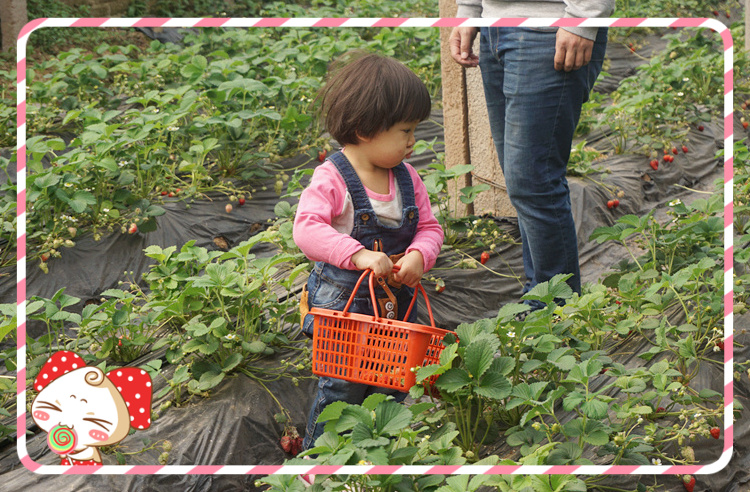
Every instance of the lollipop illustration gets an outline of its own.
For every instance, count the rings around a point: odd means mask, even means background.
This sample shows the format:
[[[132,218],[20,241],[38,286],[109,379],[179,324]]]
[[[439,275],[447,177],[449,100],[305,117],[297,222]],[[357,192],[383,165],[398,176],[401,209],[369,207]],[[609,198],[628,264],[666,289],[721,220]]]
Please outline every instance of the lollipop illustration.
[[[63,425],[56,425],[49,431],[48,436],[47,443],[50,450],[59,455],[65,455],[70,453],[76,447],[78,439],[75,430]]]
[[[39,393],[32,403],[32,417],[39,427],[47,433],[47,445],[52,452],[60,456],[62,465],[87,465],[102,466],[102,461],[99,447],[117,443],[126,437],[130,428],[145,429],[151,425],[151,379],[146,371],[132,367],[114,369],[105,374],[99,368],[86,366],[85,361],[74,352],[61,351],[54,354],[41,369],[34,382],[34,387]]]

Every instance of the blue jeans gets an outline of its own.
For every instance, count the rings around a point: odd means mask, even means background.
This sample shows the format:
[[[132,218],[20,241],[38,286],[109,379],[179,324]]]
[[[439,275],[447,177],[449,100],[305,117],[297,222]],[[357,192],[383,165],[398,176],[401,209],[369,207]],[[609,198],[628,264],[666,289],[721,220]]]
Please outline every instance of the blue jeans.
[[[302,449],[306,450],[314,446],[315,441],[324,433],[325,422],[316,422],[322,411],[332,402],[343,401],[352,404],[361,405],[368,396],[375,393],[381,393],[394,396],[396,401],[402,402],[407,394],[392,388],[386,388],[351,382],[320,375],[317,394],[309,413]],[[354,286],[349,283],[359,277],[361,272],[349,272],[341,270],[324,263],[317,263],[308,280],[309,306],[338,311],[343,311],[348,301]],[[360,287],[349,308],[349,312],[370,314],[374,312],[369,293],[369,287]],[[391,289],[397,300],[398,306],[398,319],[403,320],[413,296],[413,289],[403,285],[400,289]],[[313,325],[313,316],[308,314],[303,321],[303,331],[312,335]],[[417,309],[416,303],[407,320],[416,323]],[[375,296],[381,296],[378,288]]]
[[[320,376],[318,386],[318,392],[309,415],[305,435],[301,449],[306,450],[313,447],[315,442],[324,432],[325,422],[316,423],[317,418],[326,406],[335,401],[342,401],[352,404],[361,405],[368,396],[375,393],[381,393],[394,396],[396,401],[402,402],[407,394],[394,389],[366,385],[329,377]]]
[[[481,28],[480,64],[491,130],[510,199],[517,212],[522,243],[524,270],[527,280],[523,293],[527,292],[537,284],[548,281],[557,274],[574,274],[567,282],[574,291],[580,293],[581,285],[576,231],[572,213],[566,170],[574,132],[579,120],[581,109],[601,69],[606,48],[607,28],[599,28],[590,63],[575,71],[555,71],[553,63],[557,28],[501,28]]]

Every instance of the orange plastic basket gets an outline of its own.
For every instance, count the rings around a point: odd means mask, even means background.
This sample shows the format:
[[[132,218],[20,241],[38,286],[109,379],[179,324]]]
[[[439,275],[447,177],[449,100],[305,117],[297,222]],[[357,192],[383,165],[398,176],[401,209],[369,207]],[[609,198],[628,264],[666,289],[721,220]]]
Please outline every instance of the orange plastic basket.
[[[321,376],[326,376],[369,385],[408,391],[415,383],[416,376],[411,368],[437,363],[443,348],[442,338],[451,331],[436,328],[428,298],[422,286],[418,284],[405,318],[409,315],[416,301],[418,291],[422,292],[429,315],[431,326],[384,318],[378,316],[371,270],[366,270],[359,279],[343,311],[338,311],[311,307],[310,313],[314,316],[313,334],[312,373]],[[375,316],[347,312],[362,281],[368,273],[371,299],[375,310]]]

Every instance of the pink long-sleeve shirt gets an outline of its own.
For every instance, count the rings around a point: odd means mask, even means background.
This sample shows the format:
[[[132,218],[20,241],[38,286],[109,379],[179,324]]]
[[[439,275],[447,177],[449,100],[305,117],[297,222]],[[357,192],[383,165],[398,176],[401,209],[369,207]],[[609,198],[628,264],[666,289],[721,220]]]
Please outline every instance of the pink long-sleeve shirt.
[[[357,268],[351,261],[352,255],[365,247],[350,235],[354,225],[353,204],[343,179],[332,162],[327,161],[315,169],[310,184],[301,194],[293,228],[293,237],[296,244],[310,260],[328,263],[343,269],[356,270]],[[432,212],[428,194],[424,184],[414,168],[406,162],[406,167],[410,174],[414,187],[415,203],[419,210],[419,220],[415,237],[405,252],[418,251],[423,255],[425,272],[433,267],[443,244],[444,233],[440,225]],[[389,194],[382,195],[364,187],[378,218],[383,224],[392,227],[400,223],[402,210],[401,195],[392,171],[389,171]]]

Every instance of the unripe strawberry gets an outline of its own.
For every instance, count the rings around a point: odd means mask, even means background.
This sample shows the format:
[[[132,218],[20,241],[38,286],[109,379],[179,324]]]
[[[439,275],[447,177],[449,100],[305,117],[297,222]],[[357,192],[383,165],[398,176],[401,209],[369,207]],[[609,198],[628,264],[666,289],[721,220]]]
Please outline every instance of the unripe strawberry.
[[[226,204],[225,209],[227,213],[231,213],[231,212],[233,208],[231,204]]]

